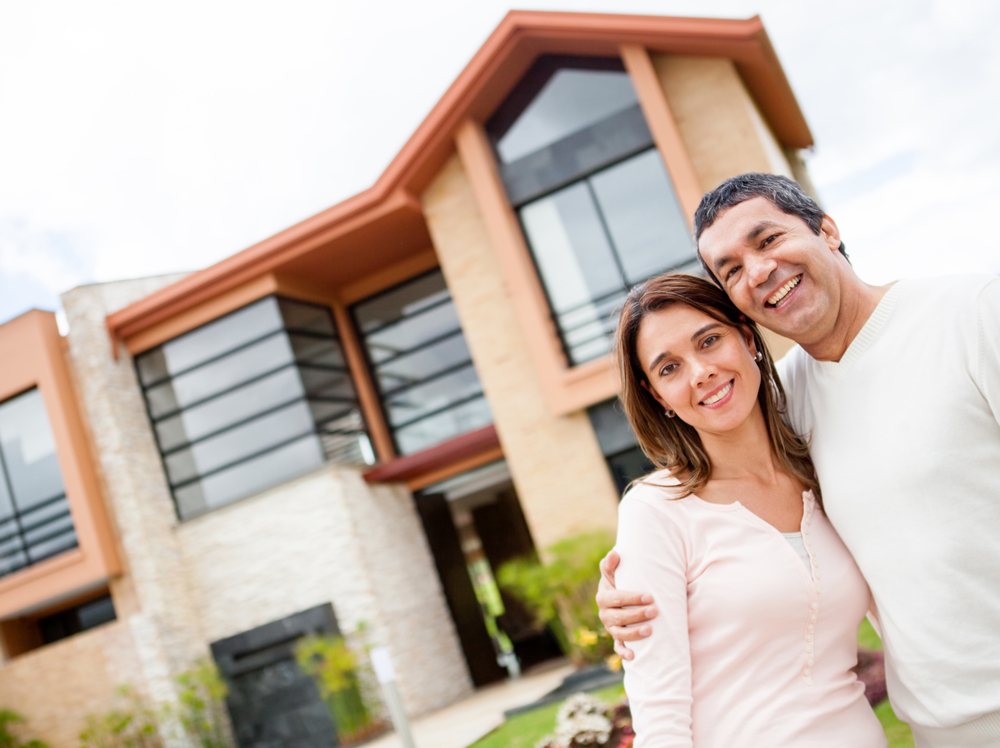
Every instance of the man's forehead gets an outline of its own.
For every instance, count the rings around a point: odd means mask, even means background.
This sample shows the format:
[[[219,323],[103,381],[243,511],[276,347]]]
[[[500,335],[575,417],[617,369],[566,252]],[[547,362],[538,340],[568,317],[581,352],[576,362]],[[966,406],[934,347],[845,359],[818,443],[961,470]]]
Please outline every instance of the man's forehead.
[[[737,249],[742,246],[754,243],[761,229],[773,226],[787,226],[796,220],[797,216],[786,214],[769,200],[763,197],[756,197],[720,211],[713,224],[703,231],[698,243],[699,249],[706,258],[710,255],[714,256],[726,250]]]

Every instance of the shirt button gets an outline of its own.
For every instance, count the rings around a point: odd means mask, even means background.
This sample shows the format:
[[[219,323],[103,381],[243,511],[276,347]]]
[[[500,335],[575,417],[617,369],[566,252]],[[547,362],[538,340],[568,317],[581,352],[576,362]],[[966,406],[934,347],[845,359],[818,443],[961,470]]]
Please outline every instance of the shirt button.
[[[807,630],[811,632],[814,630],[814,626],[813,624],[810,624],[807,626]]]
[[[811,666],[814,664],[814,659],[811,657],[807,659],[807,664]]]
[[[815,622],[817,620],[817,616],[814,614],[810,616],[810,620]]]
[[[819,606],[818,603],[819,602],[812,602],[810,607],[811,607],[812,610],[817,610]]]
[[[806,680],[806,684],[809,686],[811,686],[813,685],[813,681],[811,678],[807,678]]]
[[[811,670],[807,668],[803,671],[804,673],[804,675],[809,676],[811,675]]]
[[[810,654],[813,653],[813,649],[812,645],[807,645],[806,648],[806,652]]]
[[[813,641],[813,637],[810,633],[805,636],[805,640],[809,642]]]

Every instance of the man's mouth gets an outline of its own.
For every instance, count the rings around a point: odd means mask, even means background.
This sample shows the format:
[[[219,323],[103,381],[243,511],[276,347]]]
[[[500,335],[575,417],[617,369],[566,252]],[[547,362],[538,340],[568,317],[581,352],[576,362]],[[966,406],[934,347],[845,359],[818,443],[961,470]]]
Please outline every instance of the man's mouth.
[[[801,281],[802,276],[801,274],[789,280],[782,286],[770,297],[765,302],[765,306],[772,308],[777,307],[792,291]]]
[[[727,384],[718,389],[711,395],[700,402],[700,405],[711,406],[725,399],[729,395],[733,388],[734,380],[730,380]]]

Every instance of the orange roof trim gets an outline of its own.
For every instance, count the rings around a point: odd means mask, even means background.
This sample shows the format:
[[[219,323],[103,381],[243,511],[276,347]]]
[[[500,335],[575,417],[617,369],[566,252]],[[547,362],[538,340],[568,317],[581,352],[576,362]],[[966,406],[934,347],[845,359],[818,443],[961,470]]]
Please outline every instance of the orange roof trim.
[[[212,265],[107,316],[107,325],[113,341],[123,340],[266,273],[284,273],[291,279],[337,287],[372,271],[359,256],[371,261],[372,253],[362,251],[374,241],[393,250],[398,256],[430,247],[418,196],[454,151],[453,136],[464,117],[485,121],[541,54],[617,56],[623,44],[640,44],[654,53],[731,58],[781,144],[802,149],[813,144],[811,133],[758,16],[747,20],[525,11],[509,12],[372,187],[253,246]]]

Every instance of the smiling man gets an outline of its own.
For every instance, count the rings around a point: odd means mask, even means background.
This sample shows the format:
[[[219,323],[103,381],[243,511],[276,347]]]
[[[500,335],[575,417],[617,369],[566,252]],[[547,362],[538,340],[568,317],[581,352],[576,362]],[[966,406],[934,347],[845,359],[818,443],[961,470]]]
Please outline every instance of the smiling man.
[[[808,435],[827,515],[858,563],[872,590],[885,647],[889,695],[896,713],[911,724],[919,747],[1000,746],[1000,277],[957,276],[901,281],[881,288],[864,283],[849,264],[836,224],[791,179],[765,174],[746,174],[730,179],[704,197],[695,215],[695,236],[704,267],[746,316],[799,344],[778,366],[788,397],[788,419],[798,433]],[[647,594],[614,590],[615,553],[602,562],[603,577],[598,598],[602,620],[619,643],[650,635],[650,627],[641,624],[657,614]],[[818,592],[822,589],[820,559],[814,571]],[[624,658],[632,655],[623,644],[615,643]]]

